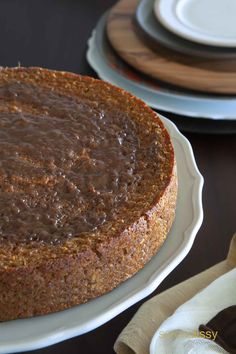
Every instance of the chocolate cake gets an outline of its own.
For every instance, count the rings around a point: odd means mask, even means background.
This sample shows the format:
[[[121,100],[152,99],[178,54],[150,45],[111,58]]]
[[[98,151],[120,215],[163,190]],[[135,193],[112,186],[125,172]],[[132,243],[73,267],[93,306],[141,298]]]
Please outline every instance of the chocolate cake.
[[[39,68],[1,68],[0,73],[0,299],[0,321],[51,313],[77,305],[108,292],[140,270],[159,249],[166,237],[173,221],[176,203],[177,183],[175,157],[169,135],[159,117],[141,101],[123,90],[102,81],[70,73],[53,71]]]

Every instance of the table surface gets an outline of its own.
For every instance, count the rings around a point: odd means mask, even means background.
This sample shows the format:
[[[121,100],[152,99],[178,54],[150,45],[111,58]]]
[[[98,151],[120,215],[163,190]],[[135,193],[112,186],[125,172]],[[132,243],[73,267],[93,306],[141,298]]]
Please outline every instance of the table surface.
[[[39,1],[23,0],[0,0],[0,21],[1,25],[0,38],[1,49],[0,54],[0,66],[17,66],[20,62],[20,66],[38,66],[96,76],[86,61],[85,55],[87,47],[87,41],[96,23],[105,10],[114,4],[115,0],[101,0],[97,1],[89,0],[45,0]],[[155,295],[172,286],[198,273],[224,259],[227,253],[231,237],[236,230],[236,215],[235,211],[236,195],[236,135],[217,135],[185,133],[192,145],[198,166],[205,180],[203,195],[204,220],[191,251],[181,264],[168,276],[151,296]],[[63,342],[50,347],[27,353],[50,354],[59,353],[104,354],[113,353],[113,344],[119,333],[130,320],[145,299],[130,308],[103,326],[87,334]],[[166,113],[167,118],[171,116]]]

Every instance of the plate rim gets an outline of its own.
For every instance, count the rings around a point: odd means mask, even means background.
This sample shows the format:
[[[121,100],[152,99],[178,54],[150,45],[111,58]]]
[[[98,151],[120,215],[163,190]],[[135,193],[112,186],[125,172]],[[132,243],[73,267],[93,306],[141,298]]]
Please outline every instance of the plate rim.
[[[193,215],[191,215],[191,221],[181,238],[181,243],[178,248],[171,252],[172,255],[171,260],[165,260],[160,269],[156,269],[154,273],[149,276],[147,280],[130,294],[126,295],[124,299],[119,299],[115,305],[113,303],[107,307],[96,317],[86,322],[81,329],[81,324],[77,324],[77,326],[67,327],[66,326],[46,334],[42,337],[32,337],[27,343],[23,340],[11,343],[0,344],[0,353],[8,353],[25,351],[37,349],[51,345],[59,342],[85,333],[98,327],[108,321],[134,304],[152,293],[163,280],[186,256],[191,248],[195,238],[203,220],[202,196],[203,178],[198,169],[196,163],[191,145],[188,141],[173,123],[161,115],[158,115],[169,132],[175,148],[179,143],[185,158],[186,170],[191,178],[191,203],[193,211]],[[103,300],[105,296],[113,296],[111,292],[96,299],[92,300],[86,304],[77,306],[73,308],[54,314],[36,317],[28,319],[5,322],[5,324],[16,324],[21,327],[24,321],[35,321],[39,323],[53,316],[62,316],[66,313],[72,312],[82,306],[88,306],[91,301],[98,304]],[[125,287],[129,281],[133,280],[134,276],[119,286]],[[158,255],[153,257],[153,263]],[[1,326],[4,322],[0,326],[0,337],[1,335]],[[118,288],[113,290],[113,294]],[[177,158],[180,159],[180,154]],[[148,266],[148,263],[144,268]]]
[[[178,5],[179,0],[155,0],[153,6],[154,12],[161,24],[170,31],[182,37],[195,42],[202,44],[213,46],[217,46],[221,47],[230,48],[228,47],[235,48],[236,46],[236,39],[228,39],[226,38],[209,36],[203,33],[197,32],[186,26],[179,21],[176,13],[176,9]]]

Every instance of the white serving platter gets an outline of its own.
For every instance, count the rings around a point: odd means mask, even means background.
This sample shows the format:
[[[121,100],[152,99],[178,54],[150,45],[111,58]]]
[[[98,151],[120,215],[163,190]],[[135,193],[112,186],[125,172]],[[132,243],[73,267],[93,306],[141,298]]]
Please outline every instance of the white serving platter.
[[[176,217],[173,225],[164,244],[160,250],[145,267],[130,279],[123,283],[111,292],[89,302],[58,313],[26,319],[17,320],[0,323],[0,353],[3,354],[32,350],[48,346],[73,337],[83,334],[96,328],[113,318],[126,309],[147,296],[152,293],[171,271],[183,260],[190,250],[203,219],[202,200],[202,195],[203,179],[197,168],[190,142],[181,134],[174,124],[164,117],[161,117],[171,136],[175,151],[177,163],[179,186],[177,204]]]

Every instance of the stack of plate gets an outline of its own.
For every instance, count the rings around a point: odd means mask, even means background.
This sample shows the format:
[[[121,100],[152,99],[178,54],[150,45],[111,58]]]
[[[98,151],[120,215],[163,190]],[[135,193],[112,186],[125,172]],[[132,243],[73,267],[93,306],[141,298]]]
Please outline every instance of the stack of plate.
[[[150,106],[158,110],[178,114],[185,117],[170,116],[181,129],[204,132],[222,132],[227,133],[236,132],[236,27],[234,19],[236,8],[236,0],[224,0],[223,5],[221,0],[121,0],[107,13],[100,19],[89,41],[87,56],[89,63],[101,78],[125,89],[144,100]]]

